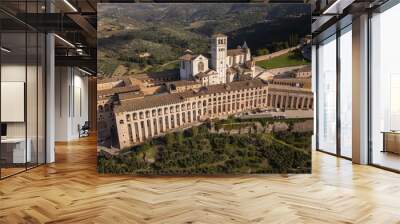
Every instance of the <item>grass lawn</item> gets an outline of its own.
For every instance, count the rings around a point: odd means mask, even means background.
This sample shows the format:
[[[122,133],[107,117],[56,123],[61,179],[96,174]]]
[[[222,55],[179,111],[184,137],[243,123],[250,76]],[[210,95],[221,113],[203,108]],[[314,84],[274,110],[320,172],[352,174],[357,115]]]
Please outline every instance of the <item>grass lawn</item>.
[[[256,65],[261,67],[265,69],[270,69],[286,67],[295,66],[305,65],[311,63],[300,56],[298,53],[292,52],[273,58],[269,60],[265,60],[256,62]]]

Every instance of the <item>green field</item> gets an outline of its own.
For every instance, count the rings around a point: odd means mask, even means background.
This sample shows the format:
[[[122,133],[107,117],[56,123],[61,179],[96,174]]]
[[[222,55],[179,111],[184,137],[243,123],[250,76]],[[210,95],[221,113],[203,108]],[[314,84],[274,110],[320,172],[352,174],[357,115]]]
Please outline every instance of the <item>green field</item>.
[[[293,66],[297,66],[309,64],[310,62],[308,61],[302,57],[300,52],[291,52],[286,54],[273,58],[269,60],[260,61],[256,62],[256,65],[261,67],[265,69],[271,69],[287,67]]]

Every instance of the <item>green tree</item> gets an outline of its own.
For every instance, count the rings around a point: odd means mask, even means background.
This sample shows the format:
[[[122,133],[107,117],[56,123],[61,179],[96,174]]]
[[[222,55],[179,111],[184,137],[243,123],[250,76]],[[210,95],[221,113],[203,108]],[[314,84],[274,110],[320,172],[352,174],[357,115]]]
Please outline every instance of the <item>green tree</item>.
[[[181,145],[184,143],[184,137],[182,132],[176,132],[175,136],[176,138],[176,142]]]
[[[165,136],[165,142],[167,146],[168,147],[172,147],[175,142],[175,138],[173,134],[174,133],[167,133]]]
[[[261,56],[261,55],[265,55],[269,54],[269,50],[266,48],[261,48],[256,51],[256,55]]]
[[[195,126],[190,129],[191,131],[191,137],[196,137],[199,133],[198,127],[196,126]]]

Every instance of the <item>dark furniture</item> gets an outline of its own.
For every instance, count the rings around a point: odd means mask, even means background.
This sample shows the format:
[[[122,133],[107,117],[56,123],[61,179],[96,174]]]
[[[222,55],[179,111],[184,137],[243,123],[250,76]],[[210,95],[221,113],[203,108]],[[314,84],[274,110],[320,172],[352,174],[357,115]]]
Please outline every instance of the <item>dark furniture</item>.
[[[382,152],[389,152],[393,153],[400,154],[400,131],[384,131],[383,133],[382,131],[383,137],[383,148]]]
[[[81,128],[79,124],[78,126],[79,134],[79,138],[84,137],[90,136],[89,135],[90,126],[89,121],[85,121],[84,125]]]
[[[1,136],[3,137],[7,136],[7,124],[5,123],[1,123]]]

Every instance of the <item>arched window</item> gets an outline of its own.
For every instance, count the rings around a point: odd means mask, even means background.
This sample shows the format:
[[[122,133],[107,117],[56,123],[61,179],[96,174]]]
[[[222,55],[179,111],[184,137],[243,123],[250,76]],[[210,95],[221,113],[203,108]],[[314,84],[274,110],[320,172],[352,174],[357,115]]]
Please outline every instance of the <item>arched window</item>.
[[[204,70],[204,63],[203,62],[199,62],[198,65],[198,72],[203,72]]]

